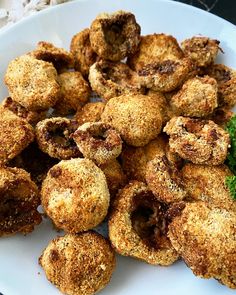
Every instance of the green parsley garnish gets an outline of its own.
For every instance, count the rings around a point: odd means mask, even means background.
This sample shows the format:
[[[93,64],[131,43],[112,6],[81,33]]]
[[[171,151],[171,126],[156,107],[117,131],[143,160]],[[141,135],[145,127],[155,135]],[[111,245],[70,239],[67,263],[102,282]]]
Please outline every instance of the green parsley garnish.
[[[229,151],[229,153],[227,157],[226,163],[230,169],[235,175],[236,173],[236,115],[231,118],[231,120],[227,123],[226,127],[226,131],[229,133],[231,142],[231,147]]]
[[[225,180],[225,182],[230,192],[231,196],[235,201],[236,199],[236,177],[235,175],[233,176],[227,176]]]

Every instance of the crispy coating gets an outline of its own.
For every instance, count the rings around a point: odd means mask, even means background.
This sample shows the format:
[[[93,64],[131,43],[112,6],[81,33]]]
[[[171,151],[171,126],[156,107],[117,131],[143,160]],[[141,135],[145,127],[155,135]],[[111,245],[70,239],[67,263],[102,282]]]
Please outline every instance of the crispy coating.
[[[76,144],[70,136],[77,128],[77,123],[73,121],[66,118],[58,117],[50,118],[39,122],[36,126],[36,137],[39,147],[43,152],[48,154],[51,157],[59,159],[66,159],[75,158],[81,156],[81,154],[78,149]]]
[[[29,124],[34,125],[38,122],[46,118],[46,111],[32,111],[28,110],[24,107],[19,104],[18,102],[14,101],[13,101],[11,97],[8,97],[3,100],[2,104],[1,104],[3,108],[8,110],[14,113],[14,114],[27,121]]]
[[[169,147],[168,141],[164,134],[160,134],[157,138],[151,141],[146,145],[142,147],[134,147],[126,145],[122,148],[121,159],[122,167],[129,180],[138,180],[146,183],[146,175],[147,163],[152,160],[157,156],[162,156],[166,155],[169,160],[172,161],[178,165],[181,164],[181,160],[177,155],[170,152]]]
[[[92,123],[88,122],[80,126],[72,135],[72,137],[77,144],[78,148],[85,158],[91,159],[98,165],[104,164],[118,157],[121,152],[122,148],[122,141],[120,136],[118,132],[114,128],[109,125],[102,122],[96,122]]]
[[[133,55],[129,56],[127,63],[133,70],[138,71],[142,70],[145,66],[154,62],[162,62],[166,60],[177,60],[183,58],[183,53],[177,41],[173,36],[164,34],[150,34],[152,35],[141,36],[141,41],[138,48],[137,52]]]
[[[91,29],[87,28],[73,36],[70,46],[70,51],[72,54],[74,58],[74,67],[77,71],[81,72],[84,77],[87,78],[89,71],[90,66],[97,61],[98,57],[97,55],[92,49],[90,42],[90,30]]]
[[[209,76],[215,78],[218,84],[218,94],[219,106],[225,108],[231,108],[235,106],[236,102],[236,71],[224,65],[220,64],[215,64],[207,68],[207,72]]]
[[[52,158],[47,154],[42,152],[39,148],[36,142],[33,142],[27,147],[18,155],[7,164],[11,167],[16,167],[21,168],[25,170],[29,173],[30,173],[32,180],[39,186],[37,187],[41,187],[42,182],[46,177],[48,170],[54,165],[58,163],[58,159]]]
[[[123,187],[126,183],[126,176],[123,171],[121,166],[117,160],[115,159],[105,164],[99,166],[104,173],[106,177],[107,183],[109,190],[111,198],[115,199],[114,198],[116,195],[119,189]]]
[[[182,257],[187,265],[190,267],[194,274],[203,278],[209,278],[213,277],[230,288],[236,288],[236,256],[235,252],[236,244],[236,232],[235,227],[236,221],[236,217],[235,213],[227,211],[224,209],[214,208],[210,209],[204,202],[196,202],[192,203],[187,203],[181,214],[175,218],[169,226],[169,230],[168,235],[175,249]]]
[[[69,114],[77,110],[80,105],[84,105],[88,100],[90,96],[91,91],[89,85],[84,79],[80,72],[65,72],[59,75],[58,76],[58,81],[60,85],[61,88],[59,98],[54,108],[57,114],[64,115],[65,115]]]
[[[27,109],[34,111],[43,110],[47,109],[55,104],[58,98],[60,86],[57,82],[57,74],[56,70],[51,63],[40,60],[38,60],[31,56],[27,55],[23,55],[11,61],[8,66],[5,76],[5,83],[8,87],[9,93],[13,100],[17,102],[23,106]]]
[[[140,40],[140,27],[137,23],[135,17],[132,13],[123,11],[118,11],[111,14],[105,13],[100,14],[96,18],[92,23],[90,27],[90,40],[92,49],[97,53],[99,57],[109,60],[114,61],[119,61],[123,59],[129,55],[135,53],[138,47]]]
[[[80,109],[79,107],[75,115],[75,119],[79,126],[85,124],[83,123],[92,122],[96,122],[100,121],[101,117],[101,113],[102,114],[105,107],[105,103],[103,102],[90,102],[86,104]]]
[[[167,124],[164,128],[164,132],[171,136],[169,142],[170,146],[170,150],[177,153],[182,159],[188,160],[196,164],[218,165],[223,163],[226,160],[227,152],[230,142],[229,134],[219,126],[212,121],[208,120],[193,119],[185,117],[173,117]]]
[[[159,107],[154,98],[147,96],[139,94],[140,95],[124,95],[110,99],[106,105],[103,113],[101,117],[102,121],[109,124],[117,130],[120,134],[122,138],[127,144],[135,146],[142,146],[146,145],[149,141],[153,139],[160,133],[162,124],[162,118],[159,109]]]
[[[190,163],[188,163],[183,167],[182,171],[185,189],[187,190],[188,194],[188,198],[195,201],[196,200],[203,201],[207,203],[208,207],[217,207],[236,212],[236,202],[232,198],[228,189],[225,183],[226,176],[231,176],[232,174],[228,167],[224,165],[214,166],[199,165]]]
[[[113,246],[118,253],[122,255],[134,257],[155,265],[169,265],[178,259],[178,255],[172,246],[167,236],[167,222],[165,218],[165,209],[162,204],[157,201],[144,183],[136,181],[132,181],[125,188],[121,190],[114,204],[109,221],[109,237]]]
[[[109,205],[110,197],[105,176],[101,169],[96,166],[90,159],[79,159],[64,160],[52,167],[49,171],[45,180],[43,181],[41,193],[42,203],[44,210],[58,228],[70,233],[76,233],[94,228],[96,226],[106,217]]]
[[[39,224],[42,219],[40,214],[38,213],[37,208],[40,203],[39,193],[36,184],[30,179],[30,175],[22,169],[16,168],[8,168],[0,167],[0,236],[10,235],[19,232],[26,234],[31,232],[34,230],[34,226]]]
[[[181,44],[184,54],[193,60],[197,67],[206,67],[214,63],[216,57],[220,49],[219,44],[221,43],[217,40],[211,39],[207,37],[197,36],[192,37],[192,38],[184,40]]]
[[[36,49],[29,54],[37,59],[46,61],[52,63],[54,66],[59,72],[65,69],[73,68],[74,63],[73,61],[73,57],[71,53],[62,48],[57,47],[51,43],[43,41],[39,41],[37,45]]]
[[[182,87],[182,88],[177,94],[172,97],[170,102],[172,109],[176,115],[180,115],[192,117],[198,117],[200,118],[205,117],[213,113],[214,109],[218,106],[218,102],[217,91],[218,90],[217,83],[215,79],[208,76],[202,77],[197,77],[187,80]]]
[[[184,186],[182,175],[181,171],[178,170],[176,165],[172,162],[168,160],[169,159],[165,156],[157,156],[152,160],[147,163],[146,174],[146,180],[148,187],[159,201],[166,203],[170,203],[182,201],[186,196],[186,192]]]
[[[119,96],[123,94],[138,93],[144,93],[144,88],[141,84],[140,78],[137,73],[131,70],[126,64],[120,62],[116,62],[104,61],[102,60],[97,62],[90,67],[89,75],[89,79],[92,89],[101,97],[107,100],[111,98]]]
[[[63,293],[69,295],[91,295],[96,293],[105,287],[109,283],[116,264],[115,254],[108,241],[103,237],[97,233],[90,231],[91,232],[82,233],[78,235],[68,234],[64,236],[53,239],[45,249],[39,259],[39,263],[44,269],[47,279],[59,289]]]
[[[12,159],[16,156],[30,144],[34,139],[34,131],[31,125],[27,123],[24,119],[22,119],[16,115],[12,112],[7,110],[0,106],[0,164],[5,163]]]
[[[174,90],[179,87],[183,83],[187,76],[191,68],[191,64],[188,58],[184,58],[179,60],[172,60],[170,59],[159,62],[153,61],[149,64],[145,65],[142,69],[138,71],[141,80],[141,84],[146,87],[156,91],[165,92],[169,92]]]

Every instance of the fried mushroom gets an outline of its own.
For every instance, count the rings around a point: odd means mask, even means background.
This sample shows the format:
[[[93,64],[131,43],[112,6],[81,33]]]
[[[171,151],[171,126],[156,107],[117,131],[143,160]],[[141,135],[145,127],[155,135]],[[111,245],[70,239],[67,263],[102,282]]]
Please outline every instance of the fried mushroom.
[[[101,117],[101,113],[102,114],[105,107],[105,103],[103,102],[90,102],[86,104],[81,108],[78,108],[76,113],[75,115],[75,119],[79,126],[85,124],[83,123],[92,122],[96,122],[100,121]]]
[[[192,119],[187,117],[183,117],[173,117],[167,124],[164,128],[164,132],[166,132],[170,137],[169,143],[171,151],[176,153],[182,158],[190,161],[196,164],[217,165],[221,164],[226,160],[227,152],[230,142],[229,134],[219,126],[212,121],[208,120]]]
[[[51,157],[59,159],[67,159],[79,157],[81,154],[78,149],[76,144],[70,136],[77,128],[77,123],[74,123],[73,121],[66,118],[58,117],[53,118],[49,118],[39,122],[36,126],[36,138],[40,149],[45,153],[46,153]]]
[[[76,143],[80,151],[84,157],[92,160],[99,165],[104,164],[118,157],[121,152],[122,148],[122,141],[118,132],[113,128],[109,125],[101,122],[96,122],[94,123],[86,123],[80,126],[72,135],[72,137]]]
[[[137,73],[131,70],[126,64],[120,62],[116,62],[105,61],[101,60],[93,64],[90,68],[89,75],[89,79],[92,89],[101,97],[107,100],[111,98],[119,96],[123,94],[138,93],[144,93],[144,87],[140,84],[140,79]]]
[[[161,132],[162,122],[162,118],[160,113],[158,104],[156,104],[156,100],[151,97],[139,94],[140,95],[124,95],[110,99],[107,103],[105,107],[104,111],[100,119],[107,124],[109,124],[119,132],[122,138],[127,144],[135,146],[143,146],[156,137]]]
[[[143,260],[150,264],[159,265],[170,265],[178,259],[178,255],[172,246],[167,236],[167,222],[165,218],[165,209],[161,203],[155,198],[144,183],[136,181],[132,181],[125,188],[121,190],[113,206],[108,226],[109,228],[109,237],[113,246],[118,253],[122,255],[129,256]]]
[[[97,233],[90,231],[91,232],[82,233],[78,235],[68,234],[64,236],[53,239],[44,250],[39,259],[39,264],[41,265],[45,272],[47,279],[59,289],[63,293],[70,295],[92,295],[98,292],[108,284],[110,280],[116,264],[115,254],[108,241],[103,237]]]
[[[43,181],[41,193],[42,204],[46,213],[53,221],[57,228],[62,229],[70,233],[76,233],[88,230],[93,228],[103,221],[107,214],[110,198],[105,176],[101,169],[96,166],[91,160],[76,158],[78,159],[63,160],[50,169],[45,180]]]
[[[97,53],[99,57],[109,60],[114,61],[119,61],[123,59],[129,55],[135,53],[138,47],[140,40],[140,27],[137,23],[134,15],[131,13],[123,11],[118,11],[111,14],[105,13],[100,14],[96,18],[92,23],[90,27],[90,40],[92,49]]]
[[[17,102],[29,110],[35,111],[44,110],[49,108],[53,106],[56,102],[58,98],[60,86],[57,82],[57,74],[56,70],[52,64],[48,62],[42,60],[38,60],[31,56],[27,55],[23,55],[11,61],[8,66],[5,76],[5,83],[8,87],[9,93],[13,100]]]
[[[39,224],[42,220],[41,216],[37,210],[40,203],[39,193],[36,184],[30,179],[30,175],[22,169],[16,168],[8,168],[0,167],[0,236],[11,235],[19,232],[25,234],[32,232],[34,230],[34,226]]]

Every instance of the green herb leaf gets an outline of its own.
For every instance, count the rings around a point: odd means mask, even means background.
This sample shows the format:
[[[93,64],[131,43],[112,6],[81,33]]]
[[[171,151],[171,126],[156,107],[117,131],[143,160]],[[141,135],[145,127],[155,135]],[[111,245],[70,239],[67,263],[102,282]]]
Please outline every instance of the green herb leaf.
[[[230,192],[231,196],[233,200],[236,200],[236,176],[227,176],[225,180],[225,182]]]
[[[226,131],[229,133],[231,142],[231,147],[229,151],[229,153],[227,157],[226,163],[229,167],[231,171],[235,174],[236,174],[236,115],[231,118],[231,120],[227,123],[226,127]]]

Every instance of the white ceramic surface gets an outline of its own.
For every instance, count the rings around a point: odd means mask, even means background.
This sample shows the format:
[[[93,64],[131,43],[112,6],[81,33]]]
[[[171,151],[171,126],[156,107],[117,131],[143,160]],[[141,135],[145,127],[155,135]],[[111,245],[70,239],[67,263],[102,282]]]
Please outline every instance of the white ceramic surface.
[[[142,34],[161,32],[172,34],[180,40],[198,34],[206,35],[221,41],[221,46],[226,54],[219,54],[218,61],[236,68],[236,27],[228,22],[208,13],[192,7],[175,2],[162,0],[114,0],[81,0],[67,3],[44,11],[26,19],[11,27],[0,30],[0,98],[3,99],[7,94],[3,81],[3,76],[9,61],[15,57],[34,48],[35,44],[42,39],[53,42],[59,46],[69,47],[70,40],[75,33],[88,26],[99,12],[109,12],[121,9],[132,11],[135,15],[142,28]],[[205,280],[196,278],[181,260],[170,267],[151,266],[133,259],[119,256],[117,260],[117,267],[110,284],[99,294],[108,295],[188,295],[216,295],[220,294],[227,295],[236,293],[221,285],[215,280]],[[0,239],[0,291],[5,295],[55,295],[60,293],[46,279],[42,270],[38,265],[37,260],[49,240],[59,234],[53,230],[49,221],[45,221],[26,237],[19,235]]]

